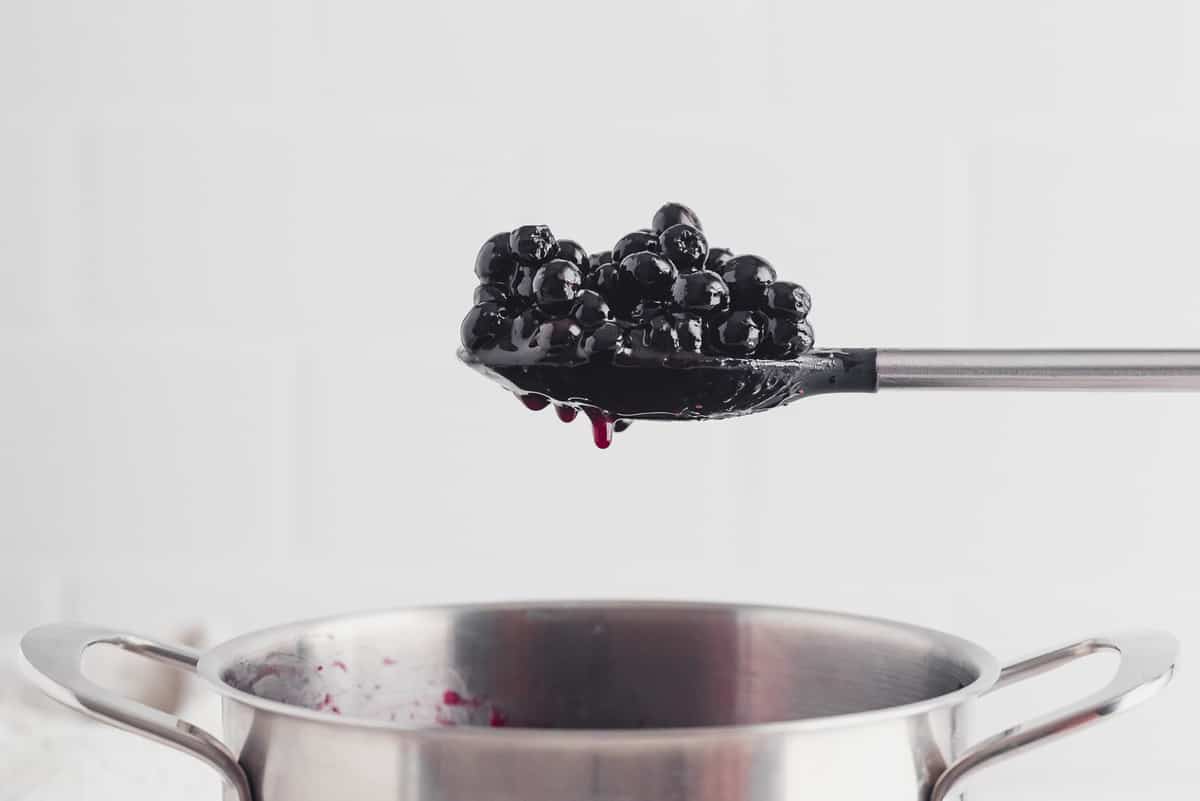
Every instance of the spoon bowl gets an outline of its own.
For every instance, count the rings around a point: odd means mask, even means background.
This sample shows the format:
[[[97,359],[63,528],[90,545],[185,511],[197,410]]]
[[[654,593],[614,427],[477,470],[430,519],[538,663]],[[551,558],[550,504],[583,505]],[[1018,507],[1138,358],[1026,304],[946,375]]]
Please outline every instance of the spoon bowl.
[[[462,362],[517,394],[542,396],[559,404],[596,408],[614,418],[662,420],[697,420],[735,417],[785,405],[803,397],[836,392],[874,392],[876,388],[875,351],[861,349],[812,351],[788,360],[727,358],[695,354],[674,354],[667,358],[619,356],[610,364],[521,363],[505,359],[502,351],[471,352],[461,348],[457,354]]]

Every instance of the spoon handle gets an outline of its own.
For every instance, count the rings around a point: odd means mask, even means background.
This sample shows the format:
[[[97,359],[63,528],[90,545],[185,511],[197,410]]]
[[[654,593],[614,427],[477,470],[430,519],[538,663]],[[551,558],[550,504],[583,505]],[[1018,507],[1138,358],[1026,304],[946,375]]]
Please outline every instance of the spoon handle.
[[[930,389],[1190,391],[1200,391],[1200,350],[980,350],[950,349],[940,350],[878,349],[876,363],[879,389],[925,388]]]

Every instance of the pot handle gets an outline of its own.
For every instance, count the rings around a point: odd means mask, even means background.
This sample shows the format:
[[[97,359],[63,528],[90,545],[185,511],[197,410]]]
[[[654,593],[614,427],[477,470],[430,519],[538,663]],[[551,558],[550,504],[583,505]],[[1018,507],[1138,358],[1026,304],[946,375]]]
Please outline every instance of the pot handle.
[[[1077,702],[1048,714],[1017,725],[984,740],[964,752],[937,780],[930,794],[930,801],[943,801],[958,782],[969,774],[1040,743],[1074,731],[1115,713],[1131,708],[1155,694],[1169,682],[1175,670],[1179,647],[1174,636],[1156,631],[1138,630],[1105,637],[1090,638],[1013,663],[1002,669],[994,690],[1043,673],[1085,656],[1105,650],[1117,651],[1121,658],[1116,674],[1107,686]]]
[[[63,623],[43,626],[29,631],[20,642],[19,651],[31,677],[43,692],[61,703],[114,726],[146,737],[193,755],[214,768],[236,793],[237,801],[253,801],[248,778],[229,749],[213,735],[178,717],[121,696],[92,682],[82,674],[81,664],[84,651],[93,645],[109,644],[171,666],[194,672],[199,658],[199,653],[188,647],[169,645],[147,638],[87,625]]]

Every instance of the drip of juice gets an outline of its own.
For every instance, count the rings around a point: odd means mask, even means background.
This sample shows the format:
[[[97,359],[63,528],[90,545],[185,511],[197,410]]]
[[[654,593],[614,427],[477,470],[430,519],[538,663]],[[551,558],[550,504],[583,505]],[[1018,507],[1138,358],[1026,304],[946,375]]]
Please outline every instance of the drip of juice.
[[[599,448],[604,449],[609,447],[612,443],[614,432],[614,418],[604,411],[586,406],[585,410],[592,423],[594,444]]]
[[[520,401],[529,409],[533,411],[539,411],[545,408],[549,405],[550,401],[541,395],[529,394],[519,396]]]
[[[624,431],[631,425],[631,421],[617,418],[613,415],[595,407],[583,407],[592,424],[593,441],[598,448],[606,449],[612,444],[614,433]],[[517,396],[525,407],[533,411],[539,411],[550,405],[551,401],[544,396],[530,393]],[[579,408],[570,405],[555,403],[556,416],[564,423],[572,422],[578,416]]]

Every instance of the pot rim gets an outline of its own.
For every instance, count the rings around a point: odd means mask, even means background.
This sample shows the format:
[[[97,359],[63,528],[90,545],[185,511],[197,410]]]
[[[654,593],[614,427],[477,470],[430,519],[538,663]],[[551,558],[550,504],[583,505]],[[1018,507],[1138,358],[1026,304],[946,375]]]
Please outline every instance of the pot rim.
[[[969,640],[935,629],[874,616],[812,608],[775,605],[663,600],[648,601],[632,600],[551,600],[419,605],[385,608],[305,619],[244,633],[215,646],[201,654],[196,671],[220,696],[263,711],[311,723],[358,730],[381,730],[415,738],[503,738],[508,744],[518,740],[567,743],[585,740],[591,745],[602,742],[693,739],[735,736],[785,734],[863,726],[901,719],[952,706],[984,694],[996,684],[1000,673],[999,663],[989,651]],[[587,609],[641,609],[665,611],[735,611],[739,613],[801,615],[833,618],[856,624],[880,626],[898,632],[917,635],[952,652],[974,667],[978,677],[961,688],[914,702],[870,710],[794,720],[744,724],[633,729],[564,729],[474,726],[413,728],[399,722],[337,715],[264,698],[232,686],[221,677],[224,667],[249,652],[256,643],[273,641],[290,634],[297,635],[314,627],[337,625],[409,613],[439,613],[572,610]]]

